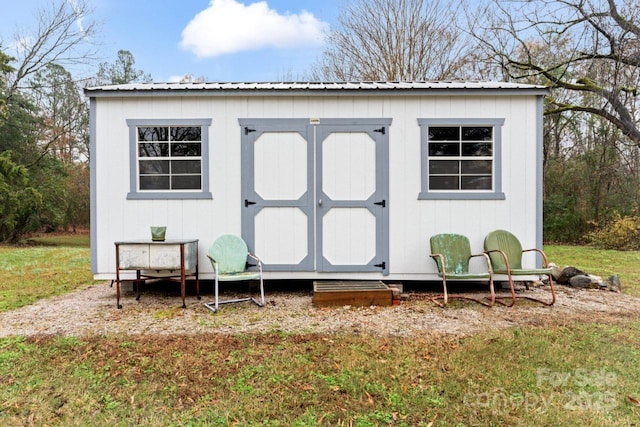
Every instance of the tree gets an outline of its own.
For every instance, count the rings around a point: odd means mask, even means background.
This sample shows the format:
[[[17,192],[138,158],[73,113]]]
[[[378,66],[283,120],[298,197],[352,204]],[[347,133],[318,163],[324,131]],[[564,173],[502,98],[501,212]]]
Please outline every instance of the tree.
[[[40,158],[47,153],[51,153],[66,165],[87,160],[89,155],[88,138],[89,140],[88,106],[79,86],[65,68],[56,64],[49,64],[43,69],[37,72],[31,82],[31,95],[38,109],[42,124],[39,140]]]
[[[640,0],[630,0],[623,2],[611,0],[559,0],[503,1],[493,0],[492,6],[488,9],[481,29],[475,29],[474,34],[510,79],[518,81],[536,80],[561,91],[553,90],[548,100],[547,115],[570,111],[587,113],[601,117],[611,123],[636,145],[640,145],[640,129],[638,125],[638,84],[640,80]],[[540,55],[539,51],[545,51],[547,55]]]
[[[65,65],[78,64],[85,64],[95,58],[95,53],[92,46],[91,41],[97,30],[96,24],[89,19],[91,11],[85,0],[76,0],[72,2],[65,0],[54,0],[49,9],[38,10],[38,21],[37,28],[34,34],[18,33],[15,38],[16,54],[16,64],[14,69],[7,74],[5,92],[3,96],[5,100],[11,98],[20,90],[30,89],[24,85],[29,78],[51,64]],[[4,62],[0,56],[0,65]]]
[[[67,216],[69,200],[78,195],[71,193],[70,177],[84,175],[68,173],[86,152],[88,129],[86,101],[81,95],[77,86],[64,66],[90,63],[94,57],[91,41],[97,28],[90,18],[86,0],[53,0],[48,8],[38,11],[36,29],[33,34],[18,33],[14,39],[15,58],[0,50],[0,205],[0,241],[15,241],[25,234],[44,228],[55,229],[68,223]]]
[[[87,102],[78,85],[64,67],[51,63],[45,69],[37,72],[32,80],[30,92],[38,108],[39,118],[38,146],[39,154],[36,160],[40,165],[32,171],[33,181],[48,190],[43,192],[43,209],[40,225],[53,231],[59,227],[76,230],[78,226],[85,226],[89,224],[89,178],[88,169],[89,147],[89,118]],[[43,169],[49,172],[44,176],[40,173]]]
[[[0,126],[2,123],[2,116],[4,115],[7,96],[7,83],[9,76],[14,70],[10,65],[10,64],[14,59],[2,51],[2,46],[0,43]]]
[[[6,101],[6,107],[3,119],[0,123],[0,152],[11,151],[12,160],[19,165],[24,166],[35,163],[39,153],[37,144],[40,125],[40,121],[37,116],[37,108],[29,99],[18,93]]]
[[[328,45],[321,58],[311,69],[311,78],[319,80],[349,81],[360,80],[380,80],[403,81],[453,78],[462,76],[465,62],[465,52],[469,47],[465,34],[457,25],[462,3],[421,0],[349,0],[339,15],[337,27],[327,35]]]
[[[116,61],[112,64],[106,62],[100,63],[97,75],[98,85],[121,84],[125,84],[137,82],[152,82],[151,75],[140,70],[134,69],[135,59],[132,53],[126,50],[118,50]]]
[[[90,189],[89,185],[90,179],[89,163],[83,162],[67,166],[67,174],[65,184],[66,197],[64,221],[63,225],[66,229],[71,228],[74,233],[78,227],[87,227],[90,223]]]
[[[30,185],[27,169],[13,162],[9,151],[0,152],[0,241],[15,241],[26,232],[33,231],[38,220],[38,213],[43,200],[40,193]]]
[[[13,164],[14,168],[7,166],[0,174],[4,174],[5,183],[8,189],[5,194],[13,194],[20,202],[12,202],[15,206],[6,208],[8,221],[4,222],[5,229],[0,238],[15,241],[25,234],[36,231],[44,227],[51,231],[65,224],[65,206],[68,195],[65,189],[65,182],[67,175],[65,164],[50,151],[42,148],[41,137],[45,131],[46,124],[39,115],[39,109],[28,99],[19,92],[8,100],[5,119],[0,126],[0,153],[6,156],[5,165]]]

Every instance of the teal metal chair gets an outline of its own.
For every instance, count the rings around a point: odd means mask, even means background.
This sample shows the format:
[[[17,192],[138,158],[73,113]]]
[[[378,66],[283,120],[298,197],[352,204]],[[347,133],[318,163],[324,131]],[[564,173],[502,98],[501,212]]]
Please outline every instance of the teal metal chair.
[[[438,274],[442,279],[443,289],[443,294],[432,298],[435,303],[442,307],[446,305],[450,299],[461,299],[474,301],[486,306],[492,306],[495,301],[495,294],[491,266],[488,255],[483,253],[477,254],[472,254],[469,239],[465,236],[457,234],[439,234],[430,237],[431,258],[433,258],[437,266]],[[460,280],[489,281],[490,295],[489,302],[479,299],[463,295],[448,295],[447,280]],[[474,257],[484,257],[487,263],[487,272],[469,272],[470,259]],[[443,300],[442,304],[437,300]]]
[[[246,244],[241,237],[233,235],[223,235],[216,239],[210,248],[207,256],[211,262],[215,274],[214,291],[214,301],[203,304],[210,310],[217,312],[220,304],[236,303],[250,301],[261,307],[265,306],[264,288],[262,272],[262,263],[260,259],[249,252]],[[259,280],[260,286],[260,301],[253,297],[230,299],[223,301],[219,300],[219,282],[224,281],[249,281],[252,280]],[[258,271],[247,271],[247,258],[251,258],[257,262]]]
[[[508,276],[511,294],[511,302],[508,306],[514,306],[516,299],[513,278],[519,276],[534,276],[547,275],[549,278],[549,282],[551,294],[551,301],[545,301],[528,296],[522,296],[521,298],[539,302],[545,305],[550,306],[555,303],[556,297],[553,280],[547,257],[545,253],[541,250],[536,248],[528,249],[523,249],[521,244],[515,235],[505,230],[496,230],[489,233],[486,237],[484,243],[485,252],[489,255],[494,274],[503,274]],[[543,262],[543,268],[523,268],[522,263],[522,258],[524,253],[533,251],[541,255]],[[526,289],[529,289],[529,285],[525,282]]]

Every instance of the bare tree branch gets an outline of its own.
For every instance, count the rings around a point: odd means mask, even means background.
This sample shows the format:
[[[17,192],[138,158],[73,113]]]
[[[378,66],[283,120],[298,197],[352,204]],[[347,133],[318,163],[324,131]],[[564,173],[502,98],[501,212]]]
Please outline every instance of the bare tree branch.
[[[349,0],[338,17],[338,27],[330,32],[327,37],[328,46],[319,62],[311,69],[312,77],[319,80],[387,80],[398,81],[458,78],[462,76],[466,53],[470,48],[466,34],[456,26],[463,3],[455,5],[438,0]]]
[[[485,26],[471,30],[495,65],[502,67],[509,79],[548,85],[553,89],[555,98],[568,98],[572,92],[581,95],[570,102],[554,101],[555,107],[548,110],[546,114],[556,114],[565,111],[574,111],[592,114],[606,119],[636,144],[640,146],[640,131],[638,109],[640,105],[637,95],[640,78],[640,33],[639,20],[640,0],[629,0],[623,3],[612,0],[559,0],[503,1],[493,0]]]
[[[43,69],[49,64],[67,65],[81,63],[86,63],[95,59],[95,52],[92,45],[92,39],[97,31],[96,22],[89,20],[91,12],[86,0],[77,0],[72,4],[66,0],[55,0],[49,9],[38,11],[38,27],[34,35],[21,34],[17,35],[18,56],[16,69],[11,79],[6,96],[11,97],[30,76]]]

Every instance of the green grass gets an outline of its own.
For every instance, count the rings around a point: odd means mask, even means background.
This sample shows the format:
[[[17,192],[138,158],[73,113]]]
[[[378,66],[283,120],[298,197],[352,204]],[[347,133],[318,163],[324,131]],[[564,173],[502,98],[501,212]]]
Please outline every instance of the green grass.
[[[10,310],[31,304],[40,299],[62,294],[87,286],[93,283],[90,267],[90,255],[88,235],[79,235],[65,236],[59,235],[33,238],[31,244],[35,246],[0,246],[0,271],[2,271],[2,280],[0,280],[0,311]]]
[[[297,335],[275,334],[231,336],[212,335],[160,337],[124,337],[9,339],[0,340],[0,374],[5,385],[0,391],[0,424],[5,425],[93,425],[99,426],[158,425],[378,426],[383,425],[412,426],[457,426],[499,425],[630,426],[640,417],[640,408],[634,403],[640,396],[640,364],[640,322],[621,325],[583,325],[574,327],[510,329],[464,338],[384,338],[368,335]]]
[[[90,235],[87,233],[78,233],[76,234],[47,234],[36,236],[26,239],[25,243],[30,245],[51,246],[74,247],[78,247],[89,248],[90,244]]]
[[[579,246],[549,245],[551,246],[545,246],[544,250],[550,261],[561,267],[569,265],[580,269],[590,274],[601,276],[603,280],[612,275],[617,275],[620,279],[623,292],[636,296],[640,296],[640,252],[636,251],[622,251],[598,249],[593,247]]]
[[[621,426],[634,425],[640,417],[640,320],[622,317],[605,323],[566,324],[559,326],[510,328],[466,337],[440,337],[426,333],[420,336],[383,338],[364,334],[287,334],[272,332],[256,335],[206,335],[58,337],[12,337],[0,339],[0,425],[103,426],[234,426],[500,426],[504,425]],[[0,311],[91,284],[88,246],[55,237],[55,246],[0,247],[1,290]],[[559,265],[571,265],[604,277],[615,273],[621,278],[624,292],[640,294],[640,278],[634,267],[639,259],[636,252],[604,251],[586,247],[546,246],[550,260]],[[158,311],[159,318],[173,315],[171,311]]]

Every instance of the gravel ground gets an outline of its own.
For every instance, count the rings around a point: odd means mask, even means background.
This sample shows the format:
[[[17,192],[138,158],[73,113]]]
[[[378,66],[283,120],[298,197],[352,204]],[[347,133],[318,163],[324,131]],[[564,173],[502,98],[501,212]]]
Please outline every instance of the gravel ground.
[[[313,306],[311,293],[304,291],[269,291],[267,282],[267,304],[263,309],[250,303],[226,305],[216,314],[203,307],[203,302],[212,300],[209,293],[199,302],[193,295],[187,295],[187,308],[182,310],[180,296],[174,291],[144,291],[139,302],[131,288],[123,285],[122,310],[116,309],[115,289],[108,282],[91,286],[63,296],[54,297],[16,310],[0,313],[0,336],[25,335],[47,335],[80,336],[120,334],[135,334],[264,333],[280,331],[290,333],[322,333],[345,332],[406,336],[427,335],[468,335],[492,329],[513,327],[519,325],[570,325],[579,322],[601,322],[614,323],[638,317],[640,313],[640,298],[602,290],[580,290],[558,286],[556,304],[549,308],[520,299],[512,309],[498,305],[489,308],[470,302],[457,302],[444,308],[437,307],[425,292],[409,292],[404,294],[401,305],[386,307],[337,307],[317,308]],[[549,296],[548,290],[536,288],[521,293],[545,298]]]

